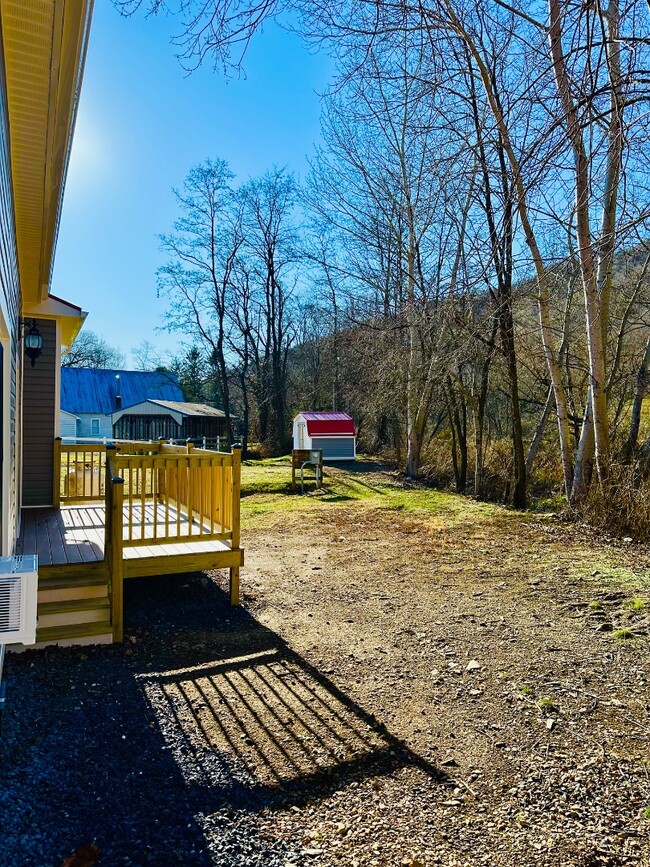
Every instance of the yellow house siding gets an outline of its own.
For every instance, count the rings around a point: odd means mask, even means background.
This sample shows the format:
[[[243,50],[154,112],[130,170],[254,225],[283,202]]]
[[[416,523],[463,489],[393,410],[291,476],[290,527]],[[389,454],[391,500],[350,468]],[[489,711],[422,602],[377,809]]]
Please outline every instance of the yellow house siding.
[[[2,528],[1,553],[5,555],[13,554],[17,534],[19,493],[20,441],[20,371],[22,346],[19,335],[18,322],[21,303],[18,270],[11,176],[9,132],[4,69],[0,40],[0,338],[2,346],[2,381],[0,410],[1,422],[0,428],[2,464],[0,470],[0,524]]]

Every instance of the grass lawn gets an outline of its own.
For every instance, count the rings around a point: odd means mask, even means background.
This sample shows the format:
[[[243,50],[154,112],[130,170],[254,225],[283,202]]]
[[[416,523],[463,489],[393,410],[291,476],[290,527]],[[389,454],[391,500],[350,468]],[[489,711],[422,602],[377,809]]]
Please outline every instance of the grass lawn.
[[[289,513],[319,520],[329,515],[336,521],[341,509],[353,506],[383,513],[402,513],[430,528],[442,529],[465,525],[488,533],[530,525],[551,529],[563,526],[571,539],[585,537],[587,546],[571,544],[566,568],[572,577],[596,579],[595,583],[610,583],[616,587],[650,587],[650,574],[646,549],[616,545],[594,545],[597,536],[585,527],[563,523],[559,518],[562,500],[548,500],[524,512],[438,490],[421,483],[411,482],[379,461],[367,460],[352,464],[326,468],[323,486],[317,491],[312,475],[306,476],[305,493],[301,495],[299,481],[292,490],[290,457],[244,462],[242,466],[242,530],[250,530],[281,525]],[[549,549],[548,558],[538,551],[532,569],[557,566],[555,549]]]

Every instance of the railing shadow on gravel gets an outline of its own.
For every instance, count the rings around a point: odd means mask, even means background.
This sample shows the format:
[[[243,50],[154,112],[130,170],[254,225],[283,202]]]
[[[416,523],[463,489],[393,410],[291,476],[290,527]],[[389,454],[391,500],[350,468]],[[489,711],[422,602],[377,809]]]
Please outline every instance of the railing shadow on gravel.
[[[364,778],[388,775],[403,767],[416,767],[443,793],[449,783],[443,772],[416,754],[321,671],[292,650],[284,640],[242,608],[231,608],[226,594],[204,575],[143,578],[125,585],[125,645],[47,649],[11,657],[9,667],[9,702],[1,746],[5,784],[0,791],[0,826],[3,830],[3,867],[23,867],[27,864],[56,864],[78,846],[95,841],[102,852],[101,865],[140,865],[249,863],[227,854],[214,863],[214,847],[232,846],[233,854],[242,844],[242,825],[233,815],[253,817],[265,809],[299,807]],[[267,844],[250,825],[247,844],[265,853]]]
[[[157,718],[157,723],[187,780],[207,790],[228,771],[232,807],[250,809],[287,805],[299,806],[327,795],[353,779],[390,774],[402,766],[416,766],[435,781],[444,782],[444,774],[410,750],[379,721],[357,705],[320,672],[288,648],[274,648],[254,654],[162,673],[144,673],[137,678]]]
[[[267,807],[303,805],[363,777],[389,775],[402,766],[416,767],[435,783],[446,783],[446,774],[412,751],[376,718],[341,690],[332,679],[295,652],[281,637],[261,624],[243,608],[233,610],[227,606],[227,598],[211,583],[212,631],[199,627],[176,631],[172,666],[139,673],[136,678],[156,717],[156,722],[187,781],[209,792],[215,780],[220,780],[221,792],[234,808],[254,811]],[[170,627],[159,607],[156,632]],[[203,608],[203,623],[208,609]]]

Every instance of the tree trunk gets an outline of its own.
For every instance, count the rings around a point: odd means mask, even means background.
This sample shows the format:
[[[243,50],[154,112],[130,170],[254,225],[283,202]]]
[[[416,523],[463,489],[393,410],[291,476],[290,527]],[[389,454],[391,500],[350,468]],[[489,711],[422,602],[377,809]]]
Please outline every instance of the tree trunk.
[[[508,370],[510,398],[510,405],[512,417],[513,453],[513,475],[511,493],[513,507],[522,509],[526,507],[526,465],[518,387],[517,365],[511,297],[509,291],[502,296],[500,292],[500,313],[499,318],[501,339]]]
[[[474,443],[475,459],[474,482],[474,492],[475,496],[480,498],[484,496],[484,452],[483,435],[488,378],[486,369],[487,365],[483,364],[481,387],[474,411]]]
[[[575,198],[578,251],[584,296],[590,379],[591,408],[597,472],[601,482],[607,478],[610,458],[605,363],[605,342],[606,324],[602,319],[602,312],[597,286],[590,227],[590,192],[589,163],[584,143],[581,123],[573,100],[571,83],[567,69],[562,46],[562,18],[559,0],[549,0],[549,12],[550,16],[549,37],[550,50],[557,89],[564,112],[568,138],[574,153]],[[615,212],[615,194],[612,208]]]
[[[546,424],[552,408],[554,394],[551,386],[548,391],[544,407],[533,436],[526,458],[526,468],[527,476],[529,479],[534,462],[542,442]],[[567,285],[567,290],[563,320],[562,340],[558,355],[558,366],[562,365],[564,358],[568,359],[568,350],[569,336],[568,332],[574,289],[574,277],[570,275]],[[567,374],[567,380],[570,385],[570,379]]]
[[[407,411],[407,434],[406,477],[415,478],[419,476],[423,429],[418,418],[418,405],[422,395],[420,390],[422,386],[419,375],[422,364],[418,327],[416,320],[415,288],[416,244],[413,212],[409,202],[407,209],[408,228],[407,275],[407,312],[409,347],[408,351],[406,395]],[[407,181],[404,177],[405,192],[408,198]]]
[[[464,400],[461,407],[461,415],[459,427],[460,432],[459,441],[459,448],[461,456],[459,487],[459,493],[465,493],[467,486],[468,456],[467,429],[467,409]]]
[[[543,439],[543,435],[546,424],[552,408],[553,390],[549,388],[543,410],[538,422],[526,456],[526,473],[529,478],[536,457]]]
[[[474,426],[474,441],[475,459],[474,490],[475,496],[480,497],[484,496],[484,435],[485,411],[489,386],[489,375],[495,349],[495,341],[498,328],[498,319],[495,315],[493,319],[491,334],[488,343],[488,350],[479,368],[479,380],[478,393],[475,387]]]
[[[622,457],[625,462],[630,462],[637,449],[638,436],[640,427],[641,415],[643,400],[647,390],[648,380],[648,365],[650,362],[650,336],[647,341],[642,360],[637,373],[635,393],[633,404],[629,433],[622,453]]]
[[[242,426],[241,430],[242,434],[241,440],[243,460],[248,457],[249,429],[250,405],[248,390],[248,368],[249,364],[248,353],[248,348],[246,343],[243,350],[243,355],[240,376],[240,381],[242,392]]]
[[[424,439],[425,425],[416,417],[407,433],[407,451],[406,474],[408,478],[418,478],[421,464],[421,453]]]
[[[467,411],[465,401],[461,401],[460,409],[455,397],[451,377],[447,376],[446,396],[452,439],[452,462],[454,470],[455,484],[458,493],[465,493],[467,484],[468,451],[467,440]]]
[[[593,474],[595,447],[595,441],[593,419],[593,404],[590,385],[588,390],[587,399],[584,412],[581,433],[576,454],[574,479],[569,496],[570,505],[575,505],[585,498],[589,490]]]

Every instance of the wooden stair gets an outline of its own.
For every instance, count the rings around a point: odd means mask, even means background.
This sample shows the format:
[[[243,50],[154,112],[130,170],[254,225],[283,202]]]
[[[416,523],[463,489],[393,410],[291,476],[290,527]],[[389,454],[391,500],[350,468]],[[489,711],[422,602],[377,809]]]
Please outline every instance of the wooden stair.
[[[110,618],[110,605],[106,575],[93,570],[86,574],[71,574],[65,577],[59,570],[50,578],[46,567],[39,575],[38,606],[38,623],[36,635],[36,647],[52,644],[62,645],[111,643],[113,634]]]

